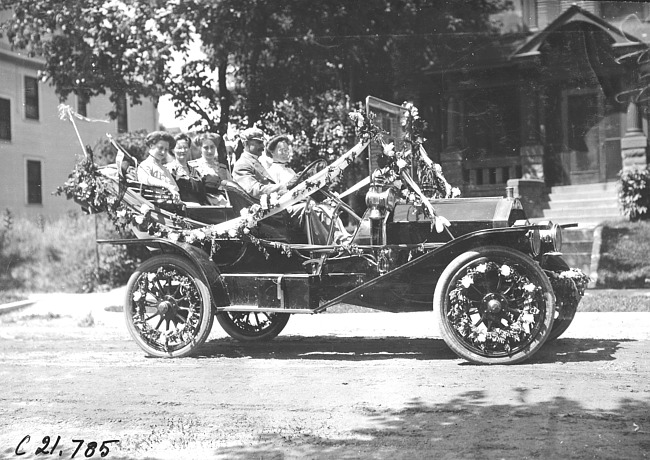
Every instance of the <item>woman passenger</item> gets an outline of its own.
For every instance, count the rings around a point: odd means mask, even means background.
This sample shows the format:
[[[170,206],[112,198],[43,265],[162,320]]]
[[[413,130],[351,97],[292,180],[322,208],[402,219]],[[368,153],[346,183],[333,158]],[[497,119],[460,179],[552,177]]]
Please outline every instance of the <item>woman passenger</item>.
[[[137,180],[143,184],[162,187],[169,190],[175,202],[180,200],[179,188],[173,176],[164,165],[171,147],[175,146],[175,140],[169,133],[162,131],[155,131],[148,134],[145,139],[145,144],[148,152],[148,156],[145,160],[141,162],[137,169]]]
[[[196,169],[187,163],[190,157],[192,140],[185,134],[181,133],[174,137],[175,143],[174,152],[174,159],[170,162],[165,164],[165,168],[172,174],[179,187],[181,200],[185,202],[196,202],[202,204],[209,204],[206,198],[204,182],[201,176]]]
[[[196,169],[201,176],[211,175],[215,175],[224,180],[233,180],[227,165],[227,152],[225,143],[220,135],[212,133],[205,133],[200,135],[196,138],[196,142],[201,151],[201,158],[189,162],[189,164]]]

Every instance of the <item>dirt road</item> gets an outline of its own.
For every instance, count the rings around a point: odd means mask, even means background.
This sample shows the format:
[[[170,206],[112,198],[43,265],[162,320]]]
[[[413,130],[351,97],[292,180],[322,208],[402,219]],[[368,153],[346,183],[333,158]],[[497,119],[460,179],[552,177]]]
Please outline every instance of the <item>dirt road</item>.
[[[243,346],[225,337],[217,325],[199,357],[175,360],[146,358],[127,335],[121,314],[104,309],[120,301],[114,296],[48,296],[32,308],[0,317],[0,382],[0,459],[71,458],[82,440],[74,458],[96,458],[121,459],[343,458],[618,459],[637,459],[650,457],[650,313],[580,313],[564,338],[546,346],[530,363],[508,367],[482,367],[468,364],[454,356],[437,336],[432,314],[335,314],[293,317],[282,335],[272,343]],[[51,436],[44,454],[35,455],[45,436]]]

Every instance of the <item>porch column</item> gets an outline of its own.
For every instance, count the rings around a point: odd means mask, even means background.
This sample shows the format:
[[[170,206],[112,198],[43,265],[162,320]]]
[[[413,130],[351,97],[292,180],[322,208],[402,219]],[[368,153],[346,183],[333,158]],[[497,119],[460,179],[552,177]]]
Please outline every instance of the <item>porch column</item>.
[[[445,147],[440,156],[442,169],[447,180],[451,185],[460,187],[463,185],[462,162],[462,156],[458,144],[460,124],[461,112],[457,96],[450,96],[447,100],[446,134]]]
[[[634,101],[630,101],[628,106],[626,119],[627,125],[625,136],[621,140],[621,146],[622,164],[623,168],[628,168],[636,166],[645,166],[647,163],[646,151],[647,145],[647,137],[642,132],[638,106]]]
[[[520,95],[521,127],[520,125],[522,143],[520,149],[520,154],[523,179],[531,179],[544,180],[543,159],[544,150],[539,133],[540,126],[539,119],[538,94],[534,84],[529,80],[520,84]]]

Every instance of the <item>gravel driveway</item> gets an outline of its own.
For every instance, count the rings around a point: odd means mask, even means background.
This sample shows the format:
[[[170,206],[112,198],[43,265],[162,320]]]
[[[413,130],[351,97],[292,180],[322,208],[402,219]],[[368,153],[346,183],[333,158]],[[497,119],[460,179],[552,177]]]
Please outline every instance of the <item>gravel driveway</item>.
[[[71,458],[80,441],[84,440],[74,458],[99,458],[102,441],[120,441],[104,445],[109,459],[276,458],[351,458],[618,459],[647,458],[650,447],[650,313],[580,313],[563,338],[546,345],[531,362],[515,366],[475,366],[458,359],[439,338],[431,313],[350,313],[292,317],[285,331],[273,343],[242,345],[226,337],[217,324],[198,357],[175,360],[146,358],[128,336],[119,307],[123,290],[103,294],[43,296],[35,305],[0,317],[0,379],[4,383],[0,407],[0,459]],[[34,454],[45,436],[50,436],[44,456]]]

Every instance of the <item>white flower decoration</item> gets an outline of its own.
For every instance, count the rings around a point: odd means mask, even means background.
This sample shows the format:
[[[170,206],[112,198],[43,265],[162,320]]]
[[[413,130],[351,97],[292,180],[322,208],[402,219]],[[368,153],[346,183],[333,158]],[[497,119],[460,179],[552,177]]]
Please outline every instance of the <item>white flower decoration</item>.
[[[279,200],[279,196],[278,192],[272,192],[269,196],[269,206],[272,208],[276,206],[277,206]]]
[[[476,271],[479,273],[486,273],[487,269],[487,264],[483,263],[476,267]]]
[[[447,219],[443,216],[434,216],[435,220],[435,228],[437,233],[442,233],[444,230],[445,226],[448,227],[451,225],[448,219]]]
[[[405,160],[400,158],[396,162],[396,164],[399,170],[401,170],[405,168],[408,164]]]
[[[509,277],[512,273],[512,270],[510,266],[503,264],[500,268],[500,274],[505,277]]]
[[[529,324],[533,323],[535,319],[533,314],[527,313],[525,313],[521,315],[521,322],[524,324]]]
[[[153,209],[147,204],[145,203],[141,205],[140,209],[140,213],[144,215],[148,214]]]
[[[383,150],[383,154],[390,157],[393,157],[395,153],[394,149],[395,147],[393,143],[384,143],[382,144]]]
[[[237,235],[237,230],[235,229],[229,229],[228,232],[228,236],[231,238],[235,238]]]
[[[537,287],[532,283],[529,283],[525,285],[524,284],[523,289],[526,291],[531,293],[536,291]]]
[[[468,288],[473,284],[473,279],[471,276],[467,275],[461,279],[461,285],[465,288],[467,289]]]

